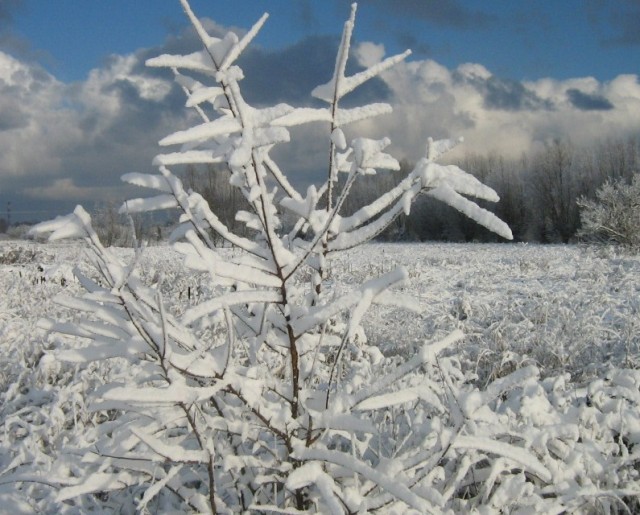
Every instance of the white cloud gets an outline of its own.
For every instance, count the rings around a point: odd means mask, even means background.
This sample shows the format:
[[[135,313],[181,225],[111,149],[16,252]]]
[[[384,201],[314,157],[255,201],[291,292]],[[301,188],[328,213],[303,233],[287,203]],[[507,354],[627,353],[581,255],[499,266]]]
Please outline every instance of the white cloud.
[[[489,79],[492,75],[490,71],[487,68],[480,64],[474,63],[464,63],[457,68],[457,72],[461,75],[467,78],[485,80]]]
[[[370,42],[364,42],[356,46],[355,53],[356,57],[363,66],[368,67],[375,65],[382,60],[385,54],[385,48],[383,44],[377,44]]]
[[[623,75],[620,75],[605,85],[604,90],[615,100],[619,99],[619,100],[631,102],[637,108],[640,101],[640,83],[637,75],[627,74]]]
[[[91,70],[87,80],[82,83],[77,97],[84,109],[95,110],[108,119],[118,115],[120,111],[129,106],[124,106],[118,89],[113,87],[119,83],[125,83],[131,85],[136,91],[141,99],[160,102],[167,96],[171,89],[171,83],[166,80],[146,76],[135,71],[139,64],[138,56],[131,54],[124,56],[113,55],[106,67]]]
[[[533,82],[518,82],[501,79],[479,64],[465,64],[451,71],[430,59],[402,63],[382,76],[392,94],[387,100],[394,108],[394,113],[379,122],[362,126],[371,128],[379,127],[378,133],[389,134],[401,156],[414,160],[422,156],[426,137],[465,137],[465,142],[456,153],[495,153],[516,158],[524,152],[534,151],[546,141],[556,138],[568,139],[580,146],[611,137],[619,137],[640,132],[640,84],[636,75],[621,75],[609,82],[602,83],[591,77],[564,80],[544,79]]]
[[[170,79],[141,66],[149,51],[123,56],[112,56],[104,66],[91,71],[84,82],[64,84],[38,66],[26,64],[0,51],[0,195],[25,195],[32,199],[88,201],[116,197],[122,189],[119,177],[126,171],[151,172],[151,158],[160,151],[156,142],[171,131],[183,128],[188,113],[181,98],[172,87]],[[636,75],[621,75],[604,84],[591,77],[558,80],[550,78],[526,82],[501,79],[481,64],[468,63],[451,70],[432,60],[411,60],[386,71],[382,77],[385,86],[376,88],[395,109],[392,114],[359,125],[371,137],[391,136],[395,156],[415,161],[423,155],[427,137],[465,137],[465,144],[456,152],[493,153],[516,157],[553,138],[566,138],[577,144],[588,144],[594,140],[640,133],[640,84]],[[292,180],[303,189],[308,179],[323,180],[328,145],[325,127],[302,127],[292,136],[296,144],[276,150],[284,170],[293,172]],[[290,68],[285,75],[272,74],[267,81],[259,74],[271,71],[262,67],[263,54],[256,54],[259,62],[249,65],[243,87],[253,88],[269,83],[269,92],[287,92],[287,97],[307,98],[309,84],[290,80],[298,71]],[[384,46],[365,42],[355,47],[354,54],[361,65],[373,65],[385,56]],[[298,51],[309,53],[315,43],[311,40]],[[297,62],[294,47],[287,62]],[[171,45],[187,45],[183,41],[174,40]],[[300,140],[309,135],[310,144]]]
[[[61,162],[59,154],[61,148],[66,147],[80,136],[73,121],[77,115],[65,105],[65,86],[42,69],[25,64],[0,51],[0,105],[2,109],[0,116],[6,123],[0,123],[0,168],[4,177],[13,177],[31,173],[46,174],[59,169]]]
[[[45,200],[101,200],[125,190],[118,177],[129,171],[152,171],[151,160],[158,150],[156,142],[183,118],[172,119],[170,108],[163,103],[171,92],[172,81],[145,74],[136,55],[113,56],[104,67],[92,70],[84,82],[69,84],[62,83],[38,66],[26,64],[0,51],[0,191],[3,199],[7,194]],[[81,188],[73,184],[89,185]],[[98,185],[110,184],[107,188]]]

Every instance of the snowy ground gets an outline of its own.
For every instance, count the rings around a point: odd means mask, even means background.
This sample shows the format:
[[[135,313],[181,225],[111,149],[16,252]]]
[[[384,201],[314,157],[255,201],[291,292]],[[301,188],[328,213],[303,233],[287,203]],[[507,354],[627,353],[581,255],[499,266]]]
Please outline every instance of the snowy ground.
[[[408,269],[412,282],[404,289],[424,311],[420,317],[397,310],[376,308],[364,322],[368,338],[388,354],[408,354],[425,339],[439,337],[459,326],[468,336],[463,344],[470,359],[474,359],[481,377],[500,375],[514,367],[533,362],[551,376],[566,370],[577,380],[593,377],[597,370],[610,365],[636,368],[640,359],[640,258],[606,249],[597,250],[576,246],[432,244],[374,244],[342,254],[333,262],[330,279],[337,283],[338,291],[349,288],[400,265]],[[0,391],[6,391],[15,372],[9,370],[16,361],[15,351],[30,353],[25,362],[34,364],[43,347],[51,346],[34,326],[40,317],[69,318],[51,300],[62,291],[71,294],[81,289],[73,280],[72,268],[78,261],[85,272],[89,270],[80,247],[68,244],[42,245],[32,243],[0,242]],[[206,284],[201,278],[185,275],[179,256],[168,247],[150,247],[146,253],[145,272],[151,279],[161,273],[165,278],[167,293],[175,296],[178,303],[192,303],[196,296],[206,294]],[[130,251],[122,248],[121,253],[127,255]]]
[[[535,364],[544,377],[556,377],[569,372],[576,398],[586,395],[577,391],[615,369],[638,368],[640,361],[640,335],[639,329],[640,258],[609,250],[572,246],[427,244],[374,244],[343,254],[333,262],[329,277],[339,293],[400,265],[408,269],[411,282],[403,289],[423,310],[419,316],[387,308],[375,308],[363,322],[368,338],[387,355],[410,356],[421,342],[440,337],[459,327],[468,337],[459,344],[458,355],[466,372],[475,377],[480,387],[525,365]],[[73,279],[72,267],[77,263],[86,274],[93,275],[79,245],[46,245],[23,242],[0,242],[0,426],[0,477],[19,463],[45,463],[77,433],[71,425],[88,428],[100,422],[100,415],[83,415],[84,400],[78,388],[90,388],[95,380],[95,369],[66,368],[55,362],[48,351],[67,345],[57,336],[46,336],[35,326],[39,318],[48,317],[61,321],[73,321],[72,314],[53,303],[52,298],[59,293],[72,295],[82,289]],[[149,247],[142,264],[143,274],[150,282],[161,281],[164,298],[173,298],[173,309],[180,310],[210,293],[204,276],[186,275],[179,256],[168,247]],[[636,422],[628,428],[630,441],[640,440],[640,430],[632,408],[628,419]],[[0,481],[0,503],[10,489]],[[620,476],[618,485],[624,487],[630,481]],[[25,502],[24,513],[34,508]],[[639,457],[634,449],[632,459],[630,464]],[[123,257],[132,251],[121,249]],[[19,507],[14,495],[12,507]]]
[[[598,368],[608,366],[637,366],[640,355],[640,335],[638,329],[638,312],[640,305],[640,259],[632,256],[619,256],[605,250],[596,251],[576,246],[426,244],[373,245],[344,256],[336,268],[338,281],[349,283],[403,264],[413,279],[407,290],[425,310],[421,317],[411,317],[399,312],[386,312],[368,321],[368,336],[388,354],[409,352],[415,344],[432,335],[440,336],[457,325],[468,335],[464,345],[471,356],[475,357],[481,374],[501,375],[509,368],[533,361],[547,373],[553,375],[561,371],[570,371],[575,379],[594,374]]]

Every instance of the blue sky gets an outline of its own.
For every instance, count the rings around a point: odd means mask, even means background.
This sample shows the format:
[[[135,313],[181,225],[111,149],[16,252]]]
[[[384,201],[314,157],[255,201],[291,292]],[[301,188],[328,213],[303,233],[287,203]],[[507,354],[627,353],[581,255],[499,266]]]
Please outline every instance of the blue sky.
[[[640,3],[632,0],[603,1],[593,0],[570,0],[534,2],[503,0],[458,2],[454,0],[372,0],[359,3],[357,38],[384,44],[391,53],[413,47],[418,56],[433,58],[451,68],[466,62],[480,63],[497,74],[517,80],[547,77],[562,78],[592,76],[604,81],[622,73],[637,73],[640,63]],[[82,80],[91,68],[99,66],[107,55],[128,53],[140,48],[158,46],[170,32],[176,33],[187,24],[178,1],[167,0],[4,0],[15,5],[9,25],[15,37],[30,49],[50,71],[63,80]],[[312,33],[338,35],[349,4],[345,1],[263,0],[193,0],[192,5],[195,11],[225,26],[249,27],[264,11],[272,16],[256,43],[273,50],[295,43]]]
[[[413,48],[410,59],[353,100],[383,100],[393,104],[397,114],[387,117],[382,127],[392,138],[397,156],[417,160],[426,137],[465,136],[467,152],[495,152],[511,156],[534,151],[551,138],[565,138],[582,145],[610,136],[615,137],[640,134],[640,2],[636,0],[487,1],[473,0],[367,0],[359,3],[352,60],[356,67],[371,59]],[[144,60],[161,52],[198,50],[178,0],[0,0],[0,214],[11,199],[16,218],[42,218],[68,211],[74,204],[123,200],[119,176],[130,171],[151,172],[150,161],[158,151],[157,140],[187,123],[184,103],[166,75],[144,69]],[[265,10],[272,15],[244,60],[246,97],[257,104],[284,101],[297,105],[305,102],[312,87],[327,80],[332,72],[333,52],[351,3],[345,0],[191,0],[192,7],[215,33],[246,30]],[[294,180],[301,184],[313,180],[325,150],[312,131],[310,148],[281,153],[282,160],[294,170]]]

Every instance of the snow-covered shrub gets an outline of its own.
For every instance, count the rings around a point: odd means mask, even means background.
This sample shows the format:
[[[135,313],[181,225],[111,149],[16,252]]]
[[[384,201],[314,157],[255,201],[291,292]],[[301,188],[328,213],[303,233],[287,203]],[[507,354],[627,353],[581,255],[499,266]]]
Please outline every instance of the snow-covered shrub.
[[[32,447],[1,464],[0,495],[9,482],[16,482],[39,507],[58,512],[211,512],[350,513],[367,511],[427,513],[473,511],[488,513],[510,508],[548,513],[608,505],[637,494],[638,374],[620,373],[582,393],[565,389],[564,378],[540,382],[536,367],[521,368],[478,389],[452,348],[463,336],[460,330],[425,344],[410,359],[385,358],[378,348],[368,345],[361,323],[372,305],[412,308],[412,301],[393,291],[409,280],[405,268],[394,269],[345,291],[334,289],[328,273],[333,255],[366,242],[381,232],[422,193],[444,201],[495,232],[510,238],[509,228],[461,194],[496,201],[495,193],[455,166],[441,166],[435,161],[455,143],[428,141],[426,156],[389,192],[347,217],[340,210],[353,184],[378,170],[399,168],[397,161],[384,152],[390,141],[355,138],[348,144],[344,129],[355,122],[387,112],[391,107],[379,103],[345,110],[339,106],[343,96],[408,55],[395,56],[350,77],[344,76],[356,9],[346,23],[332,79],[312,92],[328,106],[322,109],[296,108],[283,104],[259,110],[247,104],[240,91],[242,72],[234,63],[265,21],[263,17],[241,40],[231,32],[221,39],[210,37],[184,0],[183,5],[205,48],[187,56],[163,55],[147,64],[171,68],[203,123],[162,139],[161,145],[182,145],[177,151],[156,156],[159,175],[128,174],[125,181],[161,191],[159,196],[126,202],[128,213],[173,208],[180,210],[180,225],[172,237],[200,291],[186,306],[177,304],[172,279],[140,269],[144,246],[127,262],[101,242],[81,206],[70,215],[39,226],[36,232],[51,232],[50,240],[80,236],[87,243],[97,276],[76,272],[85,294],[58,300],[78,315],[73,324],[65,320],[43,321],[40,326],[55,335],[68,335],[74,343],[55,353],[57,359],[81,365],[78,396],[57,396],[51,404],[56,419],[38,411],[37,425],[46,433],[50,421],[82,425],[82,431],[54,433],[56,460],[48,460],[34,439],[27,440]],[[269,154],[273,146],[289,141],[289,128],[305,123],[325,123],[328,136],[328,177],[321,187],[310,186],[304,195],[296,191]],[[187,190],[168,167],[182,164],[227,162],[233,183],[252,208],[237,215],[254,238],[230,232],[199,194]],[[48,355],[37,364],[42,387],[65,371]],[[210,230],[235,248],[232,252],[214,247]],[[34,485],[56,485],[62,488],[50,498]],[[291,230],[281,228],[284,212],[297,218]],[[108,362],[114,369],[90,373]],[[206,86],[192,75],[215,82]],[[625,460],[607,460],[617,452]]]
[[[614,243],[634,248],[640,248],[640,173],[636,173],[632,178],[630,183],[622,179],[613,182],[608,181],[596,191],[596,200],[581,198],[578,203],[580,208],[581,228],[577,235],[589,241]]]

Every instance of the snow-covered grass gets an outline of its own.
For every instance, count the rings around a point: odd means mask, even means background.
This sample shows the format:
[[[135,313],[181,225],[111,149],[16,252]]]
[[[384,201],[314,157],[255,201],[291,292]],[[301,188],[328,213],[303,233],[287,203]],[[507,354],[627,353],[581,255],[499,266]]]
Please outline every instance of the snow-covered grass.
[[[368,320],[370,339],[386,354],[410,354],[426,335],[444,336],[453,327],[460,327],[467,336],[460,348],[473,362],[482,380],[498,377],[517,367],[533,364],[539,367],[545,376],[568,372],[576,381],[589,379],[611,366],[638,367],[640,356],[640,257],[616,250],[612,247],[552,246],[516,244],[372,244],[339,257],[339,264],[335,266],[335,276],[338,283],[354,284],[399,265],[406,266],[411,279],[405,291],[413,296],[424,312],[418,317],[408,318],[404,312],[373,307],[377,314]]]
[[[362,322],[367,338],[389,357],[403,363],[416,353],[426,339],[437,340],[459,327],[466,336],[450,354],[455,360],[440,371],[427,367],[427,375],[447,369],[456,387],[465,383],[468,394],[456,398],[459,411],[467,416],[489,400],[492,412],[511,433],[498,432],[498,419],[468,435],[456,434],[458,445],[477,449],[476,459],[497,453],[493,467],[477,467],[487,477],[477,477],[464,496],[458,489],[447,507],[467,511],[478,498],[490,506],[528,505],[542,512],[560,507],[571,510],[621,510],[623,499],[632,511],[640,507],[634,499],[640,484],[640,392],[638,315],[640,284],[640,257],[574,246],[420,244],[372,244],[345,253],[335,260],[327,277],[338,295],[403,264],[411,279],[403,290],[423,309],[420,315],[376,305]],[[79,448],[95,440],[98,427],[118,422],[113,411],[90,411],[88,394],[109,380],[132,372],[119,360],[101,361],[82,368],[55,360],[53,351],[75,345],[72,339],[46,334],[35,326],[41,317],[72,322],[78,315],[51,302],[57,293],[76,295],[82,288],[73,279],[68,262],[78,263],[86,275],[92,274],[79,246],[5,242],[0,244],[0,500],[14,512],[59,511],[62,505],[53,503],[58,491],[42,482],[63,483],[83,472],[75,462],[58,460],[61,450]],[[185,270],[176,252],[166,246],[147,248],[139,268],[149,282],[160,280],[165,299],[177,313],[215,293],[206,290],[206,277]],[[442,474],[442,481],[477,466],[451,448],[448,461],[434,465],[434,475]],[[425,419],[425,440],[454,428],[455,413]],[[115,510],[118,498],[86,497],[78,510]],[[305,470],[291,477],[291,483],[321,479],[321,471]],[[541,462],[528,462],[520,447],[534,453]],[[372,400],[379,404],[399,402],[383,396]],[[395,418],[403,416],[400,406],[390,411]],[[131,257],[131,250],[117,250],[122,257]],[[514,463],[526,464],[526,476]],[[553,475],[553,489],[548,483],[547,472]],[[13,483],[18,478],[37,482]],[[512,387],[499,382],[505,376]]]
[[[460,348],[477,363],[477,371],[485,380],[526,364],[536,364],[547,376],[569,371],[576,380],[588,379],[609,366],[639,367],[640,354],[640,257],[611,247],[599,247],[514,244],[385,244],[370,245],[343,253],[333,260],[329,278],[339,293],[400,266],[405,266],[411,279],[403,290],[414,299],[423,314],[417,315],[398,309],[373,306],[370,314],[363,322],[369,341],[377,345],[385,355],[411,355],[426,337],[446,336],[453,328],[461,328],[467,336]],[[71,265],[83,252],[80,246],[69,244],[39,244],[28,242],[1,242],[0,247],[0,313],[3,353],[7,352],[7,343],[17,338],[29,338],[28,347],[39,341],[34,323],[42,316],[65,320],[68,316],[50,301],[58,292],[77,293],[82,289],[74,282]],[[149,278],[163,276],[163,294],[176,296],[175,310],[183,309],[206,292],[206,278],[185,270],[179,254],[169,247],[149,247],[145,252],[143,269]],[[11,256],[13,250],[18,262],[4,263],[3,256]],[[117,249],[121,257],[131,257],[131,249]],[[90,274],[91,267],[81,262],[82,272]]]

